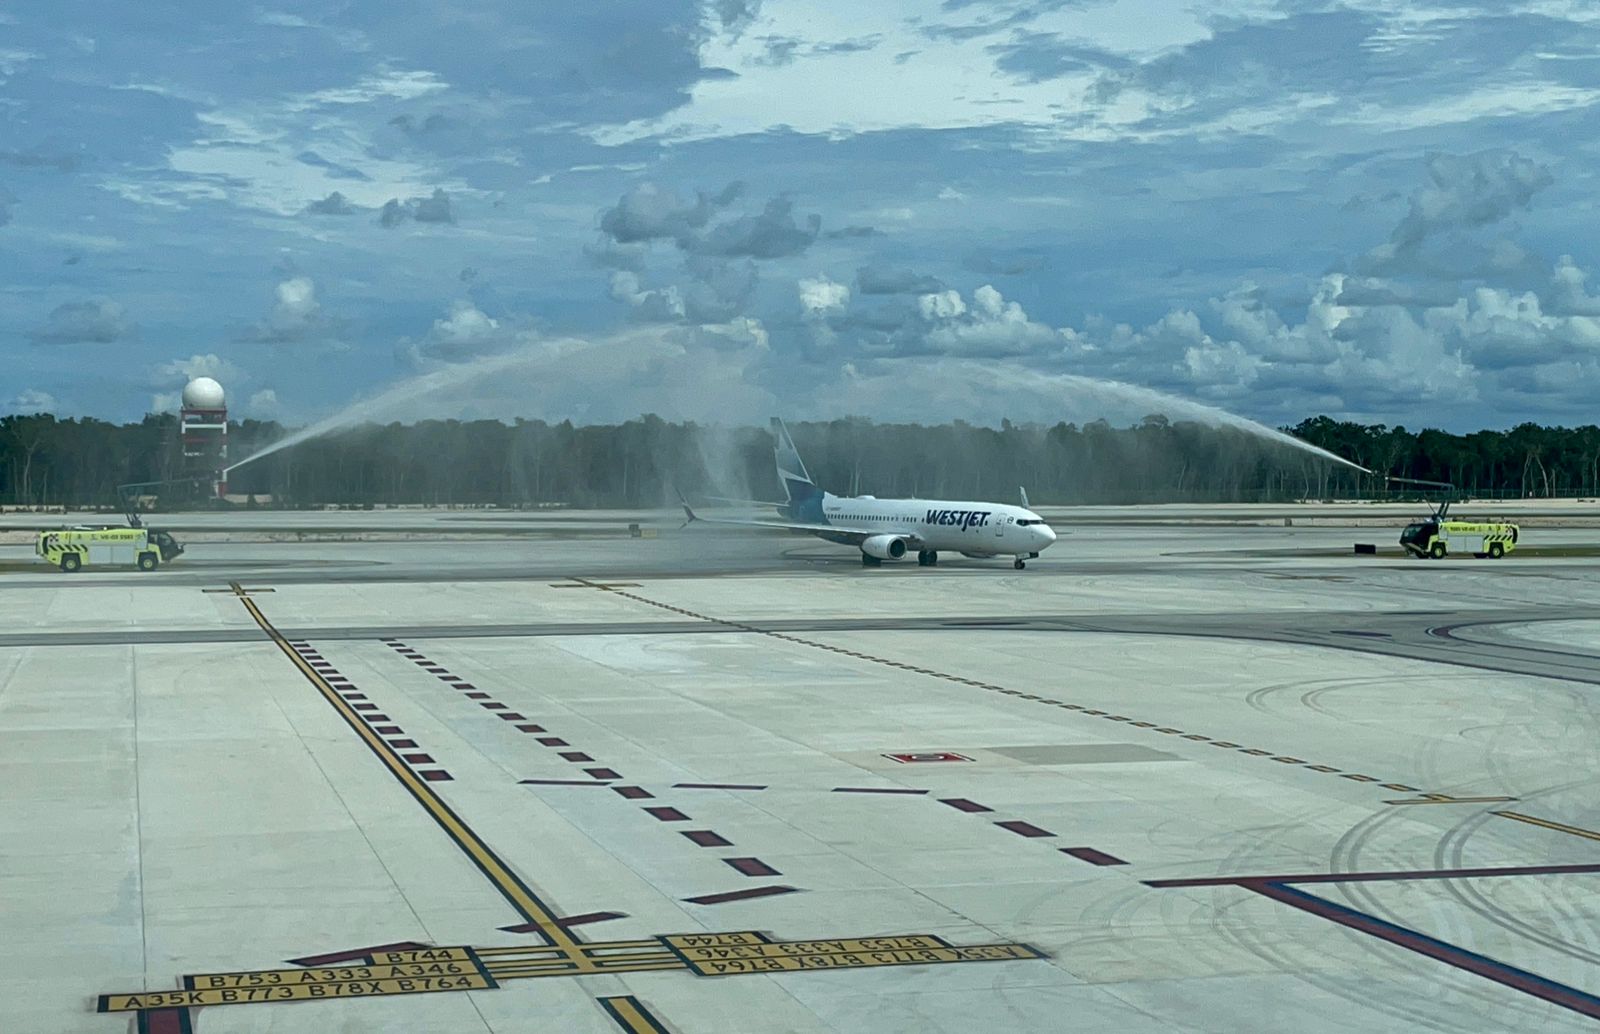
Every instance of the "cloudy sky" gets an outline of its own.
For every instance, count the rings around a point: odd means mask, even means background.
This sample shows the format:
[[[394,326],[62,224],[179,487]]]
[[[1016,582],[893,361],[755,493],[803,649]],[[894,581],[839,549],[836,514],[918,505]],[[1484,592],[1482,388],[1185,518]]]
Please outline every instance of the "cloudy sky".
[[[861,413],[885,418],[1075,420],[1149,412],[1149,395],[1097,389],[1090,378],[1113,379],[1282,424],[1314,414],[1465,429],[1524,421],[1593,422],[1600,380],[1600,8],[1582,0],[1242,0],[1195,4],[1164,0],[806,0],[646,0],[565,5],[491,0],[396,0],[277,5],[67,2],[0,7],[0,407],[130,419],[170,405],[189,374],[222,379],[236,414],[304,423],[420,375],[450,390],[401,391],[393,416],[498,414],[608,420],[642,413],[734,420]]]

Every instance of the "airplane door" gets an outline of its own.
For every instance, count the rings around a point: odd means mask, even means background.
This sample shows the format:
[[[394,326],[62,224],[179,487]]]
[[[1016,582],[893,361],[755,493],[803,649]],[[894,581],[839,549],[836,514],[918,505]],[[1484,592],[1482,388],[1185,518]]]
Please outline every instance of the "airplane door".
[[[1003,538],[1007,527],[1012,523],[1013,518],[1006,516],[1003,520],[997,521],[993,524],[995,538]]]

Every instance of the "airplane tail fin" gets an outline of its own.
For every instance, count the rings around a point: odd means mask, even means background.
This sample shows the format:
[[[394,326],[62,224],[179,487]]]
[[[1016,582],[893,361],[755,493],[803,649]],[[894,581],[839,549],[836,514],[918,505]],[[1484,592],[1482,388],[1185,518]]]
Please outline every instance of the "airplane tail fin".
[[[772,417],[771,428],[775,441],[775,457],[777,472],[787,497],[786,516],[794,520],[817,519],[821,509],[822,493],[812,481],[781,418]]]
[[[1031,508],[1025,486],[1019,486],[1021,505],[1024,509],[1031,509]]]

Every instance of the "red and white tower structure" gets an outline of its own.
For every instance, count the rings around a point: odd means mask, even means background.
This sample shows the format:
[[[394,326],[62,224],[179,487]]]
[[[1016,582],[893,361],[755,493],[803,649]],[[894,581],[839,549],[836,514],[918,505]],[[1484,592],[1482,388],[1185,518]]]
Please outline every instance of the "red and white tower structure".
[[[221,498],[226,492],[225,468],[227,457],[227,414],[224,389],[216,380],[208,377],[196,377],[183,388],[180,421],[182,451],[188,468],[197,476],[211,476],[216,497]]]

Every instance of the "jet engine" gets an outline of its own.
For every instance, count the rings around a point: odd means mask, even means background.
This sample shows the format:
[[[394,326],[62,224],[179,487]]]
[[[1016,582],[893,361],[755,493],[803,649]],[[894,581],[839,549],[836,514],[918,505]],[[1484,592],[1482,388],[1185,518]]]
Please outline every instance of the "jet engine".
[[[891,534],[881,534],[868,537],[861,544],[862,551],[869,556],[879,559],[901,559],[907,551],[906,541],[903,537]]]

